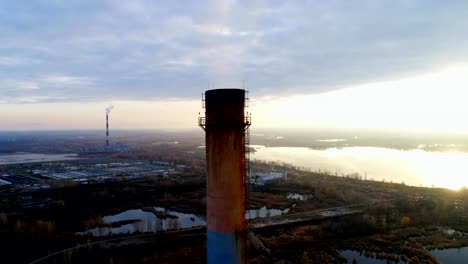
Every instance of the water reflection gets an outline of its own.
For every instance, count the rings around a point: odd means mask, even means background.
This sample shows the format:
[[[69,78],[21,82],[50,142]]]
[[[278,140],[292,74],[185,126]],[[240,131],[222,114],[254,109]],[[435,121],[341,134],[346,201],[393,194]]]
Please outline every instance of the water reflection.
[[[269,147],[254,145],[256,151],[251,154],[253,159],[291,164],[295,166],[304,167],[316,171],[320,171],[335,175],[345,175],[355,173],[359,174],[363,178],[390,181],[412,185],[429,187],[433,186],[457,189],[468,185],[468,163],[468,153],[458,152],[431,152],[418,149],[408,151],[393,149],[373,147],[360,147],[332,148],[321,150],[297,147]]]
[[[441,263],[460,264],[466,264],[468,260],[468,247],[464,247],[462,248],[454,248],[446,249],[438,250],[440,249],[431,250],[430,253],[438,259]]]
[[[82,234],[90,234],[94,236],[106,236],[116,234],[129,234],[137,232],[155,232],[189,228],[201,226],[206,226],[206,217],[198,215],[179,212],[160,207],[148,207],[143,209],[132,209],[114,215],[110,215],[102,217],[102,221],[104,225],[79,233]],[[251,209],[246,211],[246,219],[265,218],[285,214],[289,212],[294,205],[291,208],[283,209],[268,208],[264,206],[258,209]]]
[[[397,264],[398,263],[404,263],[406,262],[399,261],[397,262],[386,260],[374,258],[373,257],[362,254],[358,251],[350,250],[344,250],[340,251],[340,254],[347,259],[347,263],[351,264],[355,258],[356,262],[356,263],[377,264],[382,264],[393,263]],[[395,257],[396,259],[396,254]]]
[[[313,196],[312,194],[306,194],[292,193],[288,193],[287,196],[288,199],[296,200],[305,201],[314,197]]]
[[[282,210],[280,209],[275,209],[273,208],[269,209],[265,206],[264,206],[259,209],[251,209],[246,211],[246,219],[252,219],[269,217],[276,216],[288,213],[289,212],[291,208],[287,208]]]
[[[138,232],[154,232],[171,230],[188,228],[207,225],[205,217],[192,214],[188,214],[174,211],[159,207],[151,207],[143,210],[141,209],[133,209],[114,215],[104,216],[101,221],[108,226],[93,228],[82,233],[87,234],[91,234],[94,236],[105,236],[115,234],[122,234]]]
[[[78,154],[55,154],[33,153],[28,153],[18,152],[13,154],[0,154],[0,165],[15,164],[22,163],[45,162],[54,161],[71,160],[78,159]]]

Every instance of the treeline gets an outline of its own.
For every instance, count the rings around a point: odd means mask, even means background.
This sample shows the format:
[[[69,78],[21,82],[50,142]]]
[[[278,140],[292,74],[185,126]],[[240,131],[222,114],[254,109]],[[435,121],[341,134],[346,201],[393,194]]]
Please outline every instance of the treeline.
[[[17,194],[1,201],[0,203],[17,204],[17,207],[9,207],[8,211],[0,211],[0,245],[2,249],[2,260],[11,260],[4,263],[26,263],[38,257],[46,255],[50,252],[73,246],[93,238],[84,236],[76,236],[77,232],[103,225],[102,216],[116,214],[129,209],[136,209],[151,206],[160,206],[175,210],[200,214],[204,214],[206,206],[204,202],[205,191],[203,182],[198,174],[186,177],[182,179],[175,179],[156,177],[150,177],[135,181],[122,181],[73,186],[46,190],[24,194]],[[19,201],[26,200],[42,200],[50,199],[54,202],[46,204],[41,207],[22,208]],[[28,254],[21,254],[21,249],[28,249]]]

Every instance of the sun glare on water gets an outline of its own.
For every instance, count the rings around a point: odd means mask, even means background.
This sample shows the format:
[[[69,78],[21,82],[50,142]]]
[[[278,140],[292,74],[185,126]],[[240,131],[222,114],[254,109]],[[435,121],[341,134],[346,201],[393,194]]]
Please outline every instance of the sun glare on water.
[[[468,154],[459,152],[437,152],[428,154],[426,153],[419,153],[422,155],[415,155],[414,163],[416,167],[416,171],[421,177],[426,184],[422,184],[425,186],[433,186],[446,188],[454,190],[458,190],[468,185]]]
[[[277,147],[267,148],[263,146],[255,146],[256,152],[252,154],[254,159],[270,161],[280,161],[307,168],[313,171],[319,171],[343,175],[357,173],[366,178],[372,180],[400,183],[413,186],[434,187],[446,188],[456,190],[468,185],[468,153],[458,152],[446,152],[426,151],[419,149],[403,150],[375,147],[361,147],[331,148],[324,150],[319,150],[297,147]]]

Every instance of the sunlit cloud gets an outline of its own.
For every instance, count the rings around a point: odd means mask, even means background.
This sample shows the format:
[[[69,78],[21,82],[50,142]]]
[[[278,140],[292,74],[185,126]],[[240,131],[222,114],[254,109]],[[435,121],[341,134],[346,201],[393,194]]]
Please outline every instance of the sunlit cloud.
[[[325,93],[306,95],[296,95],[285,97],[273,97],[252,101],[252,112],[257,114],[260,126],[269,127],[324,128],[370,128],[427,131],[456,132],[468,131],[468,123],[463,121],[468,115],[468,107],[464,102],[468,95],[468,64],[460,64],[456,66],[426,74],[392,81],[363,84]]]

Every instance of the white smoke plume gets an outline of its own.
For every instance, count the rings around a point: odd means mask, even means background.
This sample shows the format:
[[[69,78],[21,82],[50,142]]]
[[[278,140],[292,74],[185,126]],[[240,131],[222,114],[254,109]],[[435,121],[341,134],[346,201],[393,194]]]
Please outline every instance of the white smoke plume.
[[[106,114],[109,114],[114,107],[115,106],[111,105],[110,106],[106,108]]]

